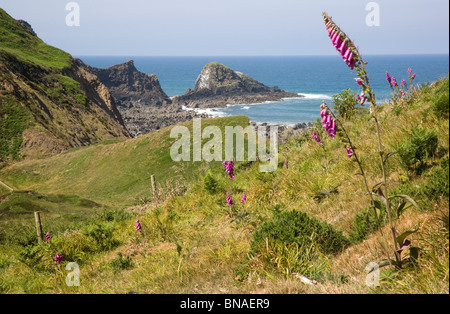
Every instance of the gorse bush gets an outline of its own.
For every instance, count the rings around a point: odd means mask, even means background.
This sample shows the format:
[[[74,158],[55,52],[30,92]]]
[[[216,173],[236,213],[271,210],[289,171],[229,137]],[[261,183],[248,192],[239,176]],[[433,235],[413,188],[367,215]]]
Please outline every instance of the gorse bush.
[[[408,170],[413,170],[417,172],[421,172],[426,164],[426,159],[434,156],[438,147],[438,138],[437,133],[435,130],[416,127],[412,128],[412,132],[408,134],[407,138],[401,142],[397,149],[403,165]]]
[[[100,250],[109,250],[118,245],[118,241],[113,237],[114,228],[114,224],[109,222],[103,224],[97,223],[93,223],[86,226],[83,230],[83,234],[93,239],[98,246]]]
[[[130,255],[124,258],[122,254],[122,253],[119,252],[117,258],[114,259],[110,261],[110,265],[112,269],[116,272],[118,272],[122,270],[130,269],[132,267],[132,263]]]
[[[442,117],[448,119],[449,117],[449,78],[447,78],[440,82],[433,94],[431,98],[431,105],[430,107],[433,113],[438,117]]]
[[[283,212],[276,214],[274,218],[264,223],[254,232],[251,245],[251,251],[254,255],[263,250],[266,245],[266,241],[273,241],[283,246],[288,246],[295,243],[302,247],[306,247],[313,243],[317,244],[317,249],[324,254],[336,254],[341,252],[348,246],[350,242],[341,232],[336,230],[330,225],[325,222],[321,222],[314,218],[310,218],[307,214],[300,211],[292,211],[290,212]]]
[[[351,118],[354,114],[356,109],[355,106],[357,98],[356,99],[357,93],[353,92],[351,92],[350,88],[345,90],[342,93],[334,95],[333,96],[334,107],[332,108],[336,110],[338,116],[344,118],[342,119],[347,119]]]
[[[364,211],[355,215],[351,228],[351,232],[349,238],[352,243],[358,243],[366,239],[368,235],[377,229],[377,225],[378,223],[377,219],[373,210],[365,209]],[[378,205],[377,205],[380,209],[377,213],[379,217],[379,221],[381,225],[384,225],[385,221],[386,210],[384,206],[382,206],[378,201]]]
[[[426,176],[427,182],[424,187],[424,192],[430,199],[434,200],[440,197],[445,197],[448,201],[449,197],[449,157],[447,156],[440,160],[440,166],[432,169]]]
[[[217,192],[218,188],[219,185],[217,180],[216,180],[211,172],[212,171],[208,171],[203,179],[204,188],[208,193],[213,194]]]

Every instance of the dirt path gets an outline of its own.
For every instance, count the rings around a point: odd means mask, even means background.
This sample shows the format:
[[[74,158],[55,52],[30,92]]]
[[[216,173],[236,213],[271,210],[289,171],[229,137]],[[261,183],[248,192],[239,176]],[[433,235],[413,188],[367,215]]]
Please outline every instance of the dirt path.
[[[2,185],[3,186],[11,192],[15,191],[9,186],[0,180],[0,185]]]

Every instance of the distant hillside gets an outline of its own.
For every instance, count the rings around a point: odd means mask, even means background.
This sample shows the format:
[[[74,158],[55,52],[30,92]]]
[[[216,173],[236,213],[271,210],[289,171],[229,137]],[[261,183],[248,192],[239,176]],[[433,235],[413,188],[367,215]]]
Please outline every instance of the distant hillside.
[[[127,128],[133,136],[141,135],[172,125],[192,119],[195,115],[195,112],[182,110],[180,106],[174,105],[171,100],[162,89],[157,76],[153,74],[149,75],[137,70],[132,59],[127,62],[109,67],[105,69],[101,69],[87,66],[91,72],[97,75],[101,82],[109,88],[115,100]]]
[[[68,53],[48,45],[38,38],[28,23],[15,20],[0,8],[0,154],[0,164],[12,159],[19,159],[23,157],[43,157],[57,154],[69,148],[93,144],[110,139],[124,139],[130,137],[108,88],[80,62],[72,58]]]
[[[275,87],[271,88],[240,72],[235,71],[220,63],[216,62],[212,62],[205,66],[196,81],[193,90],[189,90],[183,95],[173,99],[174,103],[194,108],[215,107],[223,107],[229,104],[246,104],[263,102],[268,101],[278,101],[284,98],[303,97],[296,93],[288,92]]]
[[[113,141],[87,147],[73,149],[60,155],[45,159],[19,162],[0,170],[0,179],[16,190],[32,190],[40,193],[65,194],[74,195],[107,205],[132,205],[141,197],[148,197],[151,193],[150,175],[154,174],[158,185],[167,186],[187,185],[191,181],[196,178],[205,170],[212,166],[199,162],[175,162],[171,159],[170,152],[171,145],[177,140],[170,138],[171,126],[158,131],[126,141]],[[214,125],[220,127],[224,136],[225,126],[238,126],[246,127],[249,123],[248,117],[244,116],[231,117],[202,120],[202,129],[210,125]],[[181,124],[192,130],[192,121]],[[221,162],[211,162],[217,167],[221,167]]]

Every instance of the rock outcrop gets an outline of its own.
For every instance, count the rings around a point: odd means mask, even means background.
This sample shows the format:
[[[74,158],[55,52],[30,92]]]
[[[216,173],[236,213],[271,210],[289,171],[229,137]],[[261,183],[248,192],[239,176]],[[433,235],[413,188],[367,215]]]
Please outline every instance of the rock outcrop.
[[[224,107],[228,104],[247,104],[258,103],[268,101],[279,101],[284,98],[303,97],[295,93],[288,92],[275,87],[271,88],[242,73],[234,71],[224,65],[217,62],[212,62],[205,66],[196,81],[193,90],[188,89],[185,94],[174,98],[173,102],[179,105],[194,108],[201,108]]]
[[[28,22],[15,20],[0,8],[0,110],[0,126],[5,126],[4,122],[12,123],[6,134],[1,129],[0,143],[3,150],[11,151],[14,159],[19,156],[37,158],[57,154],[69,148],[94,144],[111,139],[125,139],[131,137],[125,126],[111,94],[106,86],[80,62],[65,52],[45,44],[34,32]],[[8,154],[3,154],[4,161]]]
[[[197,114],[180,109],[182,107],[172,103],[172,101],[161,88],[159,81],[156,75],[152,74],[151,75],[138,71],[135,66],[133,60],[124,63],[116,65],[103,69],[89,67],[90,71],[96,74],[102,83],[106,85],[110,90],[116,102],[127,128],[133,136],[139,136],[164,127],[172,125],[192,119]]]

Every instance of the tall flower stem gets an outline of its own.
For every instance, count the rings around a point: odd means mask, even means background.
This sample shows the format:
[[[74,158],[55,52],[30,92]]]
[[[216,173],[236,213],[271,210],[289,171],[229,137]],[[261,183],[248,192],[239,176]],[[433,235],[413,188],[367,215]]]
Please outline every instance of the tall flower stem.
[[[369,187],[366,175],[364,169],[353,144],[350,137],[343,124],[336,116],[330,108],[326,105],[325,105],[328,110],[331,114],[336,122],[339,123],[341,129],[344,133],[347,140],[350,148],[353,153],[353,156],[359,167],[360,173],[363,178],[363,179],[367,194],[369,195],[371,203],[371,207],[373,208],[378,228],[379,231],[381,236],[384,236],[383,233],[379,219],[373,196],[373,194]]]
[[[379,153],[381,169],[382,169],[384,192],[386,203],[386,211],[387,211],[395,249],[394,252],[397,262],[401,261],[398,254],[398,247],[396,239],[396,234],[390,209],[390,204],[388,192],[387,175],[386,169],[385,165],[386,161],[384,157],[385,151],[382,144],[380,126],[378,116],[376,110],[376,101],[374,93],[371,89],[368,76],[365,68],[365,64],[360,53],[358,49],[355,49],[359,60],[361,60],[360,64],[361,68],[362,78],[365,82],[370,92],[368,98],[370,105],[370,110],[373,118],[375,122]]]
[[[330,37],[334,45],[340,53],[347,64],[352,70],[355,69],[359,78],[358,83],[363,89],[362,98],[360,103],[362,106],[367,99],[370,104],[370,112],[375,122],[377,135],[378,148],[383,179],[382,184],[384,187],[384,194],[386,209],[394,242],[394,252],[398,266],[400,263],[400,258],[398,252],[398,247],[396,239],[396,234],[390,209],[390,205],[388,191],[387,178],[385,165],[386,161],[385,154],[381,139],[381,134],[379,122],[376,110],[376,103],[375,96],[370,86],[369,80],[365,66],[368,62],[364,62],[358,48],[354,44],[352,40],[337,26],[329,15],[324,12],[323,15],[324,21]],[[387,251],[388,259],[390,262],[389,254]],[[351,148],[354,153],[353,145]],[[339,43],[343,43],[340,47]]]

